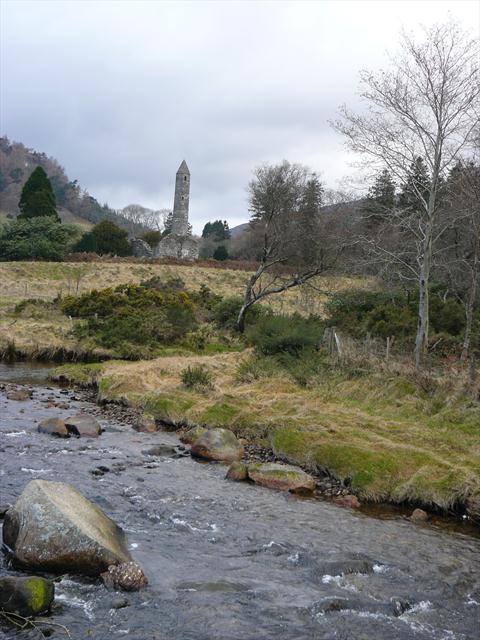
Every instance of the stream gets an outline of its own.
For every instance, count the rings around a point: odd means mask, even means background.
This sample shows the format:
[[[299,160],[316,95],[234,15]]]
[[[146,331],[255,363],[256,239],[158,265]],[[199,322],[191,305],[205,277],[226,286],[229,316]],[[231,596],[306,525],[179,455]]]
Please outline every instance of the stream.
[[[110,417],[76,391],[57,388],[46,381],[47,369],[22,363],[14,366],[0,364],[0,381],[26,385],[34,391],[28,401],[7,400],[5,392],[0,390],[0,505],[13,504],[27,483],[34,478],[68,482],[100,507],[126,531],[133,558],[144,567],[150,586],[136,593],[110,592],[98,581],[66,575],[56,582],[56,601],[50,621],[67,626],[73,640],[103,640],[126,637],[130,640],[363,640],[478,640],[480,633],[480,538],[430,525],[415,525],[400,517],[383,519],[344,509],[324,501],[295,497],[249,484],[225,481],[226,466],[199,462],[188,456],[152,456],[144,452],[156,444],[179,445],[176,434],[161,432],[151,434],[135,432],[127,421]],[[82,411],[96,415],[105,431],[98,439],[59,439],[36,432],[37,423],[47,417],[64,417]],[[373,562],[373,572],[343,574],[340,568],[360,559]],[[38,633],[13,629],[0,623],[0,638],[39,638]],[[60,628],[51,626],[48,631],[54,639],[66,637]],[[0,574],[16,573],[0,558]]]

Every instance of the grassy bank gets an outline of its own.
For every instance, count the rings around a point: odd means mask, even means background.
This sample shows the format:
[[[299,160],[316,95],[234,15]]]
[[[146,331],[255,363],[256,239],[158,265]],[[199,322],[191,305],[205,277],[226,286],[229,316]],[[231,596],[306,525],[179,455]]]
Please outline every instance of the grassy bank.
[[[363,499],[396,502],[411,501],[446,509],[463,503],[467,497],[480,494],[480,406],[459,395],[450,381],[459,379],[452,370],[450,380],[441,379],[427,391],[408,368],[359,373],[325,364],[319,368],[319,375],[307,386],[300,386],[286,371],[270,370],[267,377],[248,376],[252,355],[245,352],[224,354],[207,357],[168,357],[139,363],[110,362],[94,366],[66,365],[55,372],[74,383],[97,383],[101,399],[115,401],[124,400],[162,419],[181,425],[196,424],[230,427],[237,435],[273,448],[277,455],[310,470],[326,470],[337,477],[350,483],[353,491]],[[213,389],[189,390],[182,385],[181,373],[186,367],[203,364],[212,373]]]

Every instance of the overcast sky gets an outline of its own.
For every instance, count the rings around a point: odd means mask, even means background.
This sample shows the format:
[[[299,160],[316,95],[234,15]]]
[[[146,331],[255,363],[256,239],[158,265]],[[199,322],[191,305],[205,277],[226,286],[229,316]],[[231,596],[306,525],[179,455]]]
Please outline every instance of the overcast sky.
[[[0,133],[55,158],[64,166],[69,177],[75,179],[101,202],[118,209],[133,202],[157,209],[172,206],[175,171],[184,157],[192,173],[190,218],[197,233],[206,221],[227,218],[231,226],[248,220],[245,188],[256,165],[284,160],[305,163],[320,174],[326,186],[336,188],[338,180],[350,172],[348,156],[338,135],[327,125],[341,103],[356,106],[359,69],[385,66],[387,52],[396,50],[400,28],[417,31],[418,25],[447,20],[450,14],[474,33],[479,33],[479,1],[413,1],[226,2],[88,1],[1,0],[1,74]]]

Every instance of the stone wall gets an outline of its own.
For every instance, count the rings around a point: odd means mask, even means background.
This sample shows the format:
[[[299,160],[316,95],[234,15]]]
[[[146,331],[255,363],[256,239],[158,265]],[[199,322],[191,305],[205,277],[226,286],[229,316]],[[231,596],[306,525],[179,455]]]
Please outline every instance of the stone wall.
[[[169,234],[161,240],[159,244],[154,249],[153,253],[154,257],[174,257],[178,259],[190,260],[194,260],[198,259],[201,239],[193,236],[186,235],[182,236],[173,234]]]

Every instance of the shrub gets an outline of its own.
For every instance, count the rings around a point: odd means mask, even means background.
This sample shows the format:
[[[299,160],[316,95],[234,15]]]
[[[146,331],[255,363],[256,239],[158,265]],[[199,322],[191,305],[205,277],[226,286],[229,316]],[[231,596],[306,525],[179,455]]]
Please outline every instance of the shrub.
[[[185,286],[185,282],[181,278],[176,276],[167,278],[166,280],[162,280],[159,276],[153,276],[147,280],[141,282],[141,286],[149,289],[153,289],[160,292],[167,293],[173,293],[181,291],[186,291]]]
[[[400,338],[413,337],[417,328],[418,298],[417,294],[414,290],[408,294],[400,292],[375,292],[360,290],[361,291],[342,292],[335,294],[325,306],[329,317],[328,323],[342,331],[354,337],[361,338],[368,332],[379,337],[395,336]],[[445,298],[442,291],[437,287],[432,287],[430,293],[430,324],[433,332],[459,336],[463,332],[465,324],[465,313],[462,304],[453,298]]]
[[[231,330],[235,330],[238,316],[243,303],[243,298],[240,296],[233,296],[225,298],[216,304],[213,310],[215,323],[221,328]],[[252,305],[247,311],[246,317],[249,322],[254,322],[259,318],[266,314],[266,312],[264,308],[258,305]]]
[[[315,318],[306,319],[298,315],[289,316],[279,315],[270,315],[262,318],[247,330],[247,338],[261,354],[268,355],[286,353],[297,357],[302,351],[313,350],[319,345],[324,329],[323,323]]]
[[[190,389],[205,389],[213,387],[213,377],[211,372],[203,365],[198,365],[196,366],[189,366],[181,371],[181,379],[184,386]]]
[[[73,225],[65,225],[60,223],[52,216],[41,216],[25,219],[20,219],[5,225],[0,232],[0,260],[29,260],[33,259],[44,260],[61,261],[69,251],[79,234],[78,228]]]
[[[153,351],[162,344],[171,344],[181,339],[196,327],[195,310],[194,305],[185,291],[175,292],[163,292],[140,285],[130,285],[126,284],[98,291],[94,290],[79,297],[67,296],[62,303],[63,312],[73,317],[84,319],[86,322],[73,329],[78,337],[91,337],[100,345],[117,350],[124,354],[132,354],[131,345],[144,345],[148,351],[142,351],[142,355],[149,351]]]

